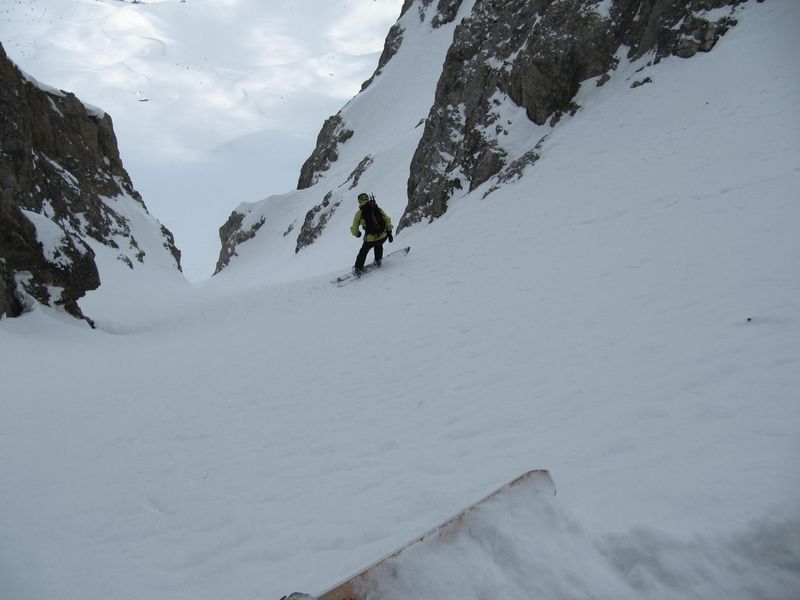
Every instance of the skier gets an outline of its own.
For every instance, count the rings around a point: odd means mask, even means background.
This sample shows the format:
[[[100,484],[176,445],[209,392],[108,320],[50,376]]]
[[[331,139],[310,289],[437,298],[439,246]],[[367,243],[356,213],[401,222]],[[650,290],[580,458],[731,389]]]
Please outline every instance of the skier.
[[[383,245],[388,238],[389,243],[393,242],[391,219],[377,204],[373,196],[361,192],[358,196],[359,208],[354,217],[350,232],[356,237],[361,237],[361,227],[363,227],[366,233],[363,244],[358,253],[353,270],[355,276],[360,277],[368,254],[370,249],[374,249],[375,265],[380,268],[383,255]]]

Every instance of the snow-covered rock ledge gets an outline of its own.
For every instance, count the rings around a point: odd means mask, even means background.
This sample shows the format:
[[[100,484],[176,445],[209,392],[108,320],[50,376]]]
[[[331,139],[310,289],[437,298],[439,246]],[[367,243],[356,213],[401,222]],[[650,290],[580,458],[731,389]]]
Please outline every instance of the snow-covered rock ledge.
[[[30,299],[49,306],[60,306],[76,317],[85,317],[77,301],[103,283],[105,265],[119,262],[131,270],[148,262],[165,263],[177,273],[180,269],[180,252],[175,246],[172,234],[150,216],[121,161],[110,116],[100,109],[83,103],[74,95],[47,85],[17,68],[8,58],[0,44],[0,282],[0,316],[19,316],[30,304]]]

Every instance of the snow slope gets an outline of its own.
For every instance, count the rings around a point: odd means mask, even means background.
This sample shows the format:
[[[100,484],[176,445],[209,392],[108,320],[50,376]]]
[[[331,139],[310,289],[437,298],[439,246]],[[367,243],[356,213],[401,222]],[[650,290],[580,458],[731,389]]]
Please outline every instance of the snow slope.
[[[800,75],[794,67],[800,6],[792,0],[747,3],[734,27],[710,54],[664,61],[644,72],[654,83],[630,89],[637,65],[624,65],[603,88],[588,82],[581,92],[582,111],[560,124],[524,177],[481,200],[483,189],[454,203],[442,220],[402,231],[394,245],[412,245],[410,255],[351,285],[336,289],[325,257],[299,258],[295,274],[271,272],[268,256],[242,253],[237,267],[186,295],[163,292],[162,305],[144,313],[109,312],[94,332],[43,307],[25,318],[0,322],[0,375],[4,384],[0,425],[0,597],[28,600],[275,598],[293,590],[321,591],[522,472],[535,467],[549,468],[560,493],[545,506],[511,503],[467,529],[454,545],[412,563],[404,598],[520,598],[793,598],[800,587],[800,281],[800,204]]]

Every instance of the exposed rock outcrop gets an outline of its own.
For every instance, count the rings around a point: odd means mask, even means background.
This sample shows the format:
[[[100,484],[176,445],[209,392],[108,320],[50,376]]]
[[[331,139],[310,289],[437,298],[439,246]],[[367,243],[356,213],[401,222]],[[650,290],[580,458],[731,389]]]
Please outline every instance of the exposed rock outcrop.
[[[243,227],[243,224],[248,215],[242,212],[233,211],[227,221],[219,230],[219,234],[222,246],[219,258],[214,273],[215,275],[222,271],[236,254],[236,249],[238,245],[252,239],[265,222],[265,218],[262,217]]]
[[[329,168],[330,164],[338,160],[338,146],[345,142],[353,136],[353,131],[346,128],[342,117],[338,114],[327,118],[318,137],[315,149],[302,166],[297,188],[299,190],[309,188],[317,182],[319,174]]]
[[[476,0],[471,15],[457,26],[437,88],[435,102],[426,122],[424,134],[412,161],[408,189],[409,203],[400,222],[400,228],[424,219],[434,219],[446,211],[449,198],[458,191],[470,192],[503,170],[508,158],[499,136],[503,128],[494,106],[507,99],[524,108],[530,120],[538,125],[555,124],[562,115],[580,109],[573,101],[582,82],[615,69],[619,50],[624,49],[632,61],[650,53],[656,63],[670,54],[686,58],[699,51],[709,51],[735,20],[729,16],[708,20],[706,10],[739,4],[744,0],[613,0],[609,5],[593,0]]]
[[[111,118],[100,110],[86,106],[72,94],[47,87],[21,72],[8,58],[0,44],[0,282],[0,314],[19,316],[30,296],[42,304],[62,306],[73,315],[83,317],[77,302],[87,291],[97,288],[101,282],[91,243],[95,242],[115,249],[119,259],[133,268],[134,262],[143,262],[145,256],[127,219],[115,208],[122,202],[134,203],[144,213],[146,209],[121,162]],[[180,254],[170,233],[162,227],[163,246],[174,256],[176,268],[180,269]]]
[[[340,193],[336,199],[333,199],[334,193],[330,190],[324,197],[322,202],[309,210],[306,216],[297,239],[297,243],[295,249],[295,254],[303,248],[310,245],[320,236],[328,222],[342,202],[342,197]]]

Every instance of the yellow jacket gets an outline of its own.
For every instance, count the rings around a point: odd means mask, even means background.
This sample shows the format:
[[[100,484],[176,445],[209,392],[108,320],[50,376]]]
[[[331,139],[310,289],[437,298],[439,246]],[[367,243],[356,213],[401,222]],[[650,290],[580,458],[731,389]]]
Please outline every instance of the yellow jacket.
[[[393,227],[390,217],[381,208],[380,211],[386,224],[386,229],[383,233],[375,235],[371,234],[366,234],[366,241],[371,242],[378,241],[386,237]],[[363,218],[360,207],[355,214],[351,228],[351,232],[353,236],[359,237],[360,229],[363,228],[366,232],[366,229]]]

